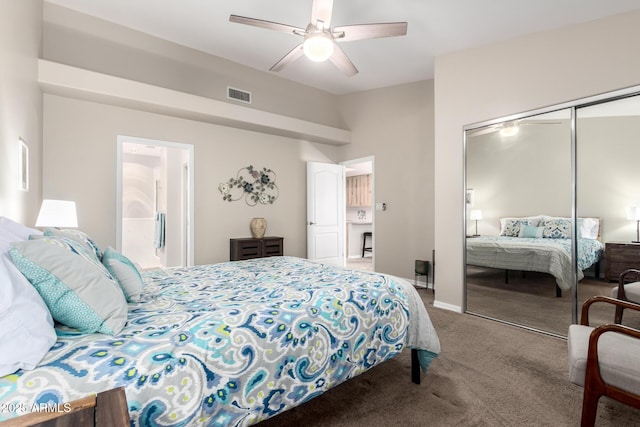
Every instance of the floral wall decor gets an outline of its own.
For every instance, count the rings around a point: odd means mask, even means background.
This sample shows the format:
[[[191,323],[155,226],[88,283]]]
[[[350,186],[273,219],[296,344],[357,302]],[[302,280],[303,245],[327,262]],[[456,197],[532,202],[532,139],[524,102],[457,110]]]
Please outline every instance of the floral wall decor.
[[[239,200],[243,198],[248,205],[254,206],[258,203],[265,204],[273,204],[279,195],[279,191],[275,181],[276,177],[275,172],[267,168],[260,170],[255,169],[250,165],[239,170],[235,178],[231,178],[227,181],[219,184],[218,189],[223,196],[223,200],[232,201]]]

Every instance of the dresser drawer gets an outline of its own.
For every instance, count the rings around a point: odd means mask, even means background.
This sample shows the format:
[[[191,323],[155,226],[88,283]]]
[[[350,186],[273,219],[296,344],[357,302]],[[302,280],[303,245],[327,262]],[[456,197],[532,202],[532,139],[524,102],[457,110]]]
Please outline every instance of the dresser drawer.
[[[234,261],[273,256],[283,256],[283,237],[264,237],[262,238],[236,238],[230,239],[230,260]]]

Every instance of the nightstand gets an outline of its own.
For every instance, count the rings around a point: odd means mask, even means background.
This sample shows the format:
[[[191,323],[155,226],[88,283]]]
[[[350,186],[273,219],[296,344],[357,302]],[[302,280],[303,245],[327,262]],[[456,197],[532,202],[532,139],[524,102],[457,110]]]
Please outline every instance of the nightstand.
[[[625,270],[631,268],[640,268],[640,243],[626,242],[606,242],[605,245],[604,257],[605,269],[604,271],[605,279],[611,281],[617,281],[621,273]]]

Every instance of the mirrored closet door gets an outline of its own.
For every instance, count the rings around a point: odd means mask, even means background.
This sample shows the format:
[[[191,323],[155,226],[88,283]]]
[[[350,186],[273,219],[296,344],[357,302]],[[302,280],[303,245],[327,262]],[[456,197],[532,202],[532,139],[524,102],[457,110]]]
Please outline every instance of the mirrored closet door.
[[[616,287],[620,273],[628,268],[640,268],[640,228],[640,168],[637,163],[640,158],[640,96],[636,95],[597,102],[576,109],[576,127],[577,131],[576,148],[576,189],[578,225],[579,242],[590,244],[585,225],[589,217],[599,222],[597,242],[603,250],[598,268],[584,269],[590,258],[597,256],[595,243],[579,249],[578,271],[584,270],[584,278],[578,282],[578,305],[593,295],[611,295],[612,289]],[[590,309],[590,321],[601,323],[611,323],[614,315],[612,307],[596,305]],[[640,327],[639,316],[628,310],[624,313],[624,320]]]
[[[559,109],[548,108],[535,114],[526,114],[465,127],[465,151],[466,215],[465,264],[466,312],[560,336],[566,336],[569,324],[579,321],[581,303],[593,295],[611,295],[621,272],[630,267],[640,268],[640,168],[637,164],[640,154],[640,86],[565,104]],[[614,318],[613,308],[592,308],[590,320],[610,324]],[[640,315],[625,312],[625,321],[640,327]]]
[[[468,312],[560,335],[565,334],[571,320],[571,289],[574,271],[571,259],[572,173],[571,109],[565,109],[496,123],[465,131],[466,156],[467,226],[466,235],[466,306]]]

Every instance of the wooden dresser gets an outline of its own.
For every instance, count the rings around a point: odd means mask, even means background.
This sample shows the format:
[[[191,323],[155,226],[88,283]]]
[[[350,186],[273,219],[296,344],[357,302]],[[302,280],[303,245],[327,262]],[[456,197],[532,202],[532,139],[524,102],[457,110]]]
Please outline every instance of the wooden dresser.
[[[605,242],[604,260],[605,268],[604,270],[605,280],[614,281],[618,280],[620,273],[629,268],[640,268],[640,243],[626,242]]]
[[[283,237],[264,237],[262,238],[234,238],[230,239],[230,261],[234,261],[273,256],[283,256]]]

